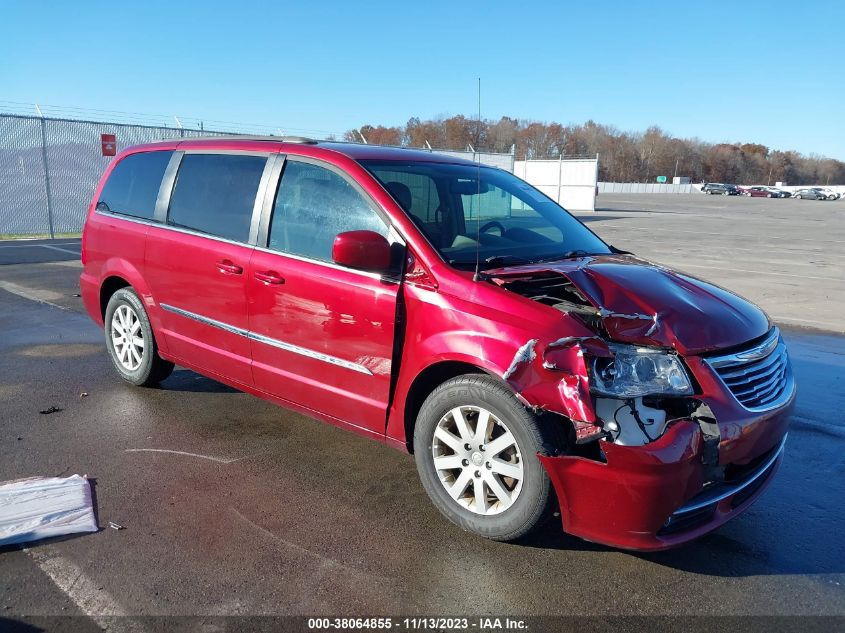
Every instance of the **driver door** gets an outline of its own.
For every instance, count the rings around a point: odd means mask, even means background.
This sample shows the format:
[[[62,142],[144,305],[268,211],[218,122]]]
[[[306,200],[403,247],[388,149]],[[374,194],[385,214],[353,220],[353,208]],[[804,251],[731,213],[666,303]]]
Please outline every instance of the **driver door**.
[[[343,267],[332,262],[332,245],[338,232],[367,229],[389,237],[389,224],[381,211],[349,176],[329,164],[308,159],[287,159],[264,236],[252,256],[246,282],[254,382],[259,389],[290,402],[380,435],[384,434],[391,381],[399,276],[383,275]]]

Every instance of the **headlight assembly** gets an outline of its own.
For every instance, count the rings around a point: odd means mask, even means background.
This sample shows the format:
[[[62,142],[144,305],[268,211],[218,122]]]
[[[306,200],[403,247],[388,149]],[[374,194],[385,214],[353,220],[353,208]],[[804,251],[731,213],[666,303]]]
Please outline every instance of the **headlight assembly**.
[[[592,358],[589,364],[591,375],[591,389],[594,393],[617,398],[630,398],[651,395],[660,395],[681,396],[693,394],[693,388],[688,374],[679,357],[661,350],[611,343],[609,346],[613,356],[609,358],[597,357]]]

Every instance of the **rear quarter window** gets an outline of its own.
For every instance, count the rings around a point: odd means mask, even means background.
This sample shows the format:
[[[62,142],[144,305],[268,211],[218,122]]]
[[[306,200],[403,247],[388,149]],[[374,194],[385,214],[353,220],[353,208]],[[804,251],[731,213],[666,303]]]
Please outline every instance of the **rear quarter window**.
[[[146,219],[153,219],[159,190],[163,176],[173,152],[169,151],[156,151],[132,154],[122,159],[114,168],[101,192],[96,206],[97,210]]]
[[[186,154],[181,161],[168,213],[168,224],[239,242],[248,242],[252,214],[260,181],[267,160],[265,156],[221,154]]]

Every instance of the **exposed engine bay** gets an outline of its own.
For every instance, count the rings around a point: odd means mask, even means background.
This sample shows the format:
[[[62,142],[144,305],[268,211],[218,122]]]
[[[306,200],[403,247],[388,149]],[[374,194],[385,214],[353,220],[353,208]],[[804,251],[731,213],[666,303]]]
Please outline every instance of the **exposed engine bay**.
[[[649,407],[643,404],[643,397],[622,400],[607,398],[596,398],[596,413],[612,441],[617,444],[625,446],[635,446],[647,444],[659,438],[664,432],[668,423],[667,412],[661,409]]]
[[[650,308],[648,298],[627,289],[627,274],[634,261],[646,287],[660,287],[661,297],[677,295],[680,307],[700,312],[710,306],[692,306],[685,286],[694,280],[628,256],[611,255],[599,257],[581,257],[557,266],[503,269],[488,273],[487,279],[497,286],[553,308],[582,325],[593,334],[586,336],[569,336],[545,343],[534,338],[521,346],[504,377],[528,403],[562,401],[564,414],[574,425],[577,445],[601,439],[623,446],[641,446],[658,440],[675,420],[687,418],[704,405],[694,398],[694,379],[683,361],[683,353],[696,343],[688,333],[691,324],[680,313],[670,320],[665,301],[660,311]],[[535,361],[546,371],[560,372],[557,394],[541,383]],[[704,435],[711,437],[719,432],[715,420]],[[718,347],[721,341],[703,341],[705,346]],[[534,407],[553,409],[542,404]]]

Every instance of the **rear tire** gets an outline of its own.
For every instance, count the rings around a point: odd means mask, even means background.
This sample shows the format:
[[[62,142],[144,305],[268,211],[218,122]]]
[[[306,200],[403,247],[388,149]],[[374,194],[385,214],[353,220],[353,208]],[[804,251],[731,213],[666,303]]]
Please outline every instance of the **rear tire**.
[[[107,349],[117,373],[126,381],[137,386],[154,386],[168,377],[174,369],[174,364],[161,358],[158,353],[158,349],[147,314],[140,299],[132,288],[121,288],[114,293],[109,300],[105,313],[104,326]]]
[[[424,402],[418,415],[413,439],[416,463],[421,481],[433,503],[445,517],[463,529],[492,540],[509,541],[522,537],[540,526],[551,516],[556,504],[549,478],[537,456],[540,451],[556,451],[566,445],[565,425],[558,416],[536,416],[522,405],[506,385],[489,376],[470,374],[454,378],[438,386]]]

